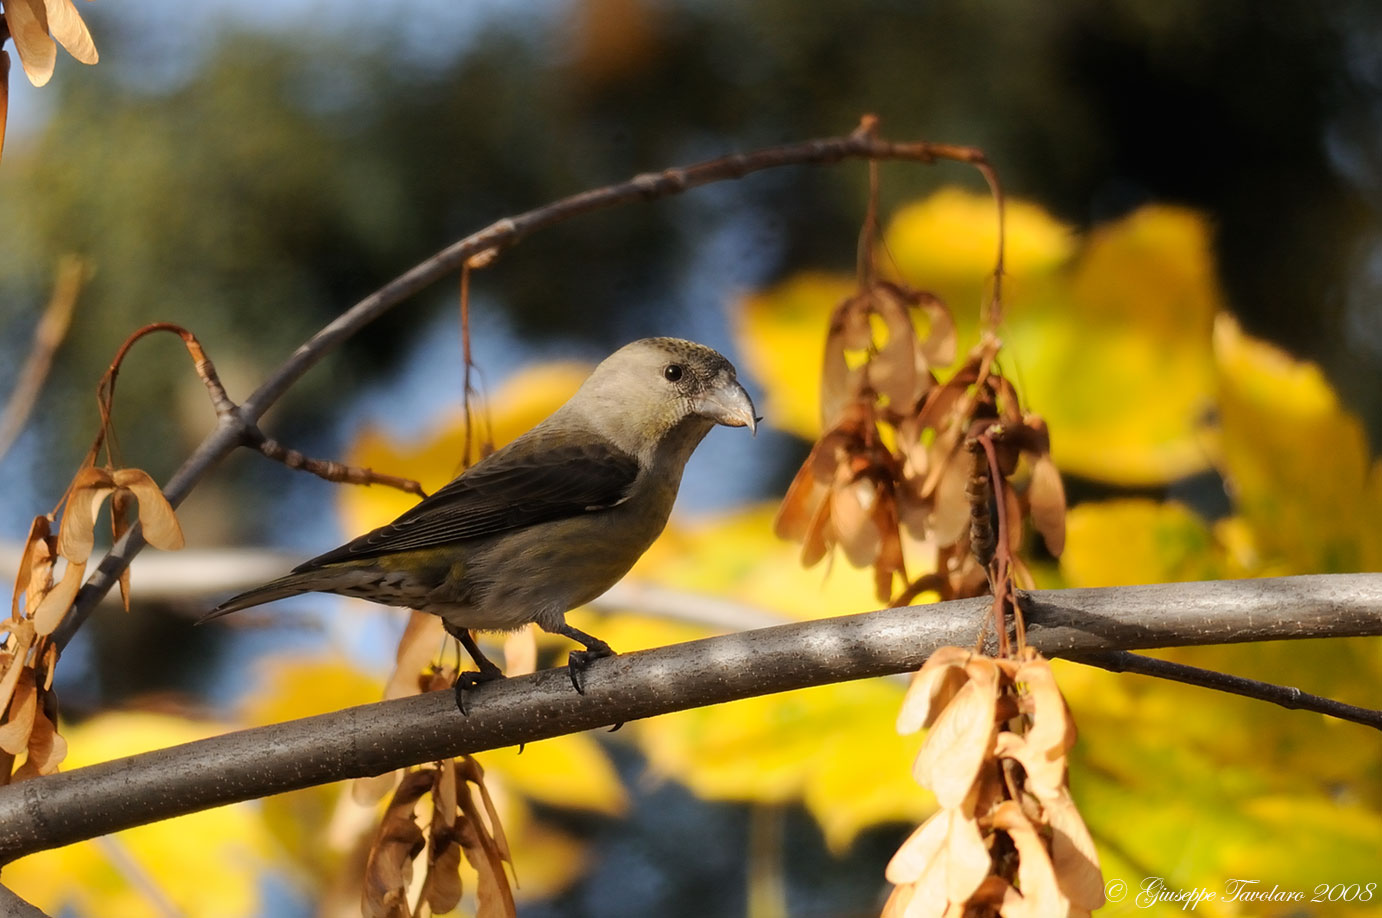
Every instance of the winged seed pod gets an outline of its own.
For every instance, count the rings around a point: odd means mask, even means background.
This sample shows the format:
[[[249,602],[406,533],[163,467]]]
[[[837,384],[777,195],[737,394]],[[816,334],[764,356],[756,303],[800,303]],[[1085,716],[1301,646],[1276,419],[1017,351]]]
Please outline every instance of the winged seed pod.
[[[935,792],[940,808],[902,844],[886,869],[886,878],[896,886],[882,913],[885,918],[955,915],[1015,917],[1085,914],[1104,904],[1103,882],[1093,842],[1068,792],[1066,757],[1075,740],[1075,728],[1046,659],[1028,649],[1017,659],[992,659],[958,647],[938,649],[912,679],[897,720],[900,733],[930,727],[913,770],[919,782]]]

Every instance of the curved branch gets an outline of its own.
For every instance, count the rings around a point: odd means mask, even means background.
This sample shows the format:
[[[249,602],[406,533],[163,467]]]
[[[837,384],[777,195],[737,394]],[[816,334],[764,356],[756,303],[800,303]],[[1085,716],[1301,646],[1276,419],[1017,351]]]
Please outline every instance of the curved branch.
[[[245,442],[258,420],[295,382],[328,353],[384,313],[477,257],[489,258],[536,231],[585,214],[624,204],[673,196],[710,183],[738,179],[763,170],[794,165],[830,165],[847,159],[904,160],[928,164],[944,159],[978,167],[992,185],[997,179],[980,149],[949,144],[887,141],[876,136],[877,121],[870,116],[850,135],[773,147],[637,176],[628,181],[582,192],[492,224],[458,241],[410,269],[348,309],[302,345],[235,411],[220,413],[217,425],[162,489],[171,506],[177,507],[216,463]],[[105,556],[78,593],[72,608],[54,633],[53,640],[62,650],[145,543],[137,523]]]
[[[573,693],[564,670],[548,670],[474,688],[468,718],[457,713],[451,692],[436,692],[228,734],[0,788],[0,863],[40,850],[206,808],[333,781],[382,773],[399,767],[757,695],[917,669],[937,647],[973,641],[992,599],[977,598],[760,629],[608,658],[591,665],[584,697]],[[1054,657],[1098,651],[1301,638],[1382,634],[1382,574],[1353,574],[1020,593],[1029,644]]]

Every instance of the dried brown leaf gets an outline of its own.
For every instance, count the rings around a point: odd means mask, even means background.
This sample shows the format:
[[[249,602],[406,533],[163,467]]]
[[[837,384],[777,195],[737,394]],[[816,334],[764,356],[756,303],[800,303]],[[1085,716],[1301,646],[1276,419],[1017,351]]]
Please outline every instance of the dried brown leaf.
[[[919,307],[927,322],[927,328],[920,334],[921,347],[920,352],[926,363],[927,368],[950,366],[957,357],[958,333],[952,314],[941,300],[924,293]]]
[[[966,670],[971,677],[959,690],[935,720],[915,761],[913,772],[918,782],[932,790],[942,807],[957,807],[968,793],[992,747],[997,701],[997,670],[992,665],[976,667],[976,661],[983,662],[983,658],[971,658]]]
[[[46,705],[39,703],[36,708],[33,723],[28,737],[27,756],[23,765],[15,772],[12,780],[16,782],[30,778],[56,773],[67,752],[67,743],[58,733],[55,724],[45,709]],[[52,696],[48,695],[48,700],[52,701]]]
[[[136,502],[131,491],[119,487],[110,497],[111,506],[110,513],[113,540],[117,542],[129,528],[130,512]],[[130,568],[126,565],[122,569],[118,577],[119,590],[124,611],[130,612]]]
[[[977,823],[958,808],[945,808],[936,812],[904,842],[887,866],[885,874],[889,882],[914,884],[919,894],[934,900],[943,908],[946,902],[962,903],[969,898],[992,869],[991,859]]]
[[[132,492],[139,503],[139,517],[145,539],[151,546],[163,550],[180,550],[184,545],[184,537],[173,509],[159,487],[147,473],[140,469],[117,469],[112,476],[115,484]]]
[[[433,913],[444,913],[453,909],[459,902],[463,891],[460,873],[461,850],[456,826],[458,814],[458,781],[456,770],[450,762],[442,762],[432,794],[433,809],[427,832],[427,868],[419,902],[425,902]]]
[[[19,675],[8,705],[4,723],[0,727],[0,748],[14,757],[27,748],[37,709],[38,695],[34,669],[20,666]]]
[[[70,561],[85,564],[93,550],[95,520],[101,505],[116,488],[110,473],[104,469],[88,466],[79,471],[71,483],[60,526],[58,545],[58,553]]]
[[[1037,831],[1016,802],[1008,800],[998,806],[991,817],[994,827],[1006,831],[1018,852],[1018,886],[1021,891],[1019,900],[1006,899],[999,913],[1004,918],[1044,918],[1055,915],[1067,916],[1070,904],[1058,886],[1050,857]]]
[[[53,39],[63,46],[73,58],[84,64],[92,65],[98,62],[99,56],[86,26],[71,0],[47,0],[46,7],[49,30]]]
[[[1013,384],[1005,377],[996,373],[987,377],[993,393],[993,399],[1003,426],[1008,429],[1017,429],[1023,426],[1023,415],[1019,397]],[[1006,467],[1003,472],[1010,475],[1013,467]]]
[[[900,415],[911,414],[919,400],[930,386],[930,375],[918,372],[916,335],[902,291],[889,283],[878,283],[872,292],[872,303],[886,330],[886,339],[867,364],[866,377],[871,389],[887,400],[889,406]]]
[[[831,494],[831,505],[830,514],[838,540],[851,564],[856,567],[861,568],[871,565],[877,556],[880,543],[879,533],[874,521],[873,512],[877,497],[877,487],[872,480],[865,478],[839,483]],[[849,469],[842,467],[842,471],[847,477]]]
[[[27,77],[33,86],[40,87],[48,82],[54,70],[56,58],[56,47],[49,35],[47,13],[43,0],[8,0],[4,7],[4,15],[15,48]]]
[[[895,886],[884,905],[880,918],[906,918],[916,897],[917,891],[914,885],[909,883]]]
[[[367,857],[362,895],[362,913],[365,918],[408,918],[407,892],[412,880],[413,862],[422,851],[425,843],[422,831],[417,823],[414,811],[417,801],[432,788],[436,773],[434,769],[421,769],[405,774],[382,819]]]
[[[808,458],[792,481],[780,506],[774,524],[774,532],[778,537],[794,541],[804,541],[808,535],[810,524],[818,509],[820,502],[826,499],[829,493],[827,485],[817,480],[814,470],[813,456]]]
[[[938,859],[944,845],[949,826],[949,818],[952,810],[942,809],[935,812],[924,822],[902,843],[885,868],[885,879],[894,884],[915,884],[923,877],[928,867]]]
[[[1014,678],[1023,692],[1023,706],[1031,715],[1032,724],[1026,735],[1027,741],[1044,756],[1051,758],[1062,757],[1074,747],[1076,739],[1076,729],[1067,704],[1056,682],[1049,660],[1038,655],[1019,666]]]
[[[460,801],[466,819],[458,825],[459,841],[466,859],[477,872],[476,898],[477,902],[477,918],[516,918],[516,908],[503,866],[503,859],[495,839],[488,833],[470,794],[464,794]]]
[[[0,659],[4,665],[3,675],[0,675],[0,710],[8,707],[23,673],[30,668],[27,661],[30,650],[36,637],[32,622],[26,619],[17,623],[11,622],[7,623],[10,630],[11,637],[3,651],[0,651]]]
[[[830,331],[835,343],[839,349],[854,351],[866,351],[872,347],[873,334],[870,319],[870,299],[868,293],[860,293],[850,297],[839,305],[831,320]]]
[[[411,610],[404,631],[397,648],[395,669],[386,684],[383,696],[386,700],[418,694],[418,676],[432,662],[443,642],[445,633],[441,619],[434,615]]]
[[[836,538],[831,519],[832,500],[821,500],[808,525],[802,547],[801,560],[804,567],[811,567],[825,557],[835,542]]]
[[[847,413],[850,404],[856,400],[862,387],[863,377],[863,368],[850,369],[843,350],[835,342],[828,340],[823,364],[821,390],[821,421],[823,429],[828,430],[836,425],[841,417]]]
[[[1014,489],[1008,485],[1002,488],[1008,534],[1009,547],[1015,561],[1021,549],[1023,536],[1023,522],[1021,502]]]
[[[37,606],[31,613],[35,634],[42,636],[51,634],[56,628],[71,606],[82,583],[86,562],[74,563],[69,560],[60,581],[42,597]]]
[[[1059,887],[1073,905],[1092,911],[1105,903],[1105,886],[1094,842],[1067,789],[1063,788],[1055,799],[1042,801],[1047,821],[1051,829],[1051,859]]]
[[[54,560],[51,537],[51,518],[41,515],[35,517],[26,538],[18,567],[12,602],[12,618],[20,618],[21,598],[26,598],[32,587],[33,595],[27,597],[26,608],[32,609],[38,597],[51,588],[51,571]]]
[[[946,646],[934,651],[912,678],[902,703],[897,720],[897,731],[905,736],[931,724],[969,678],[964,667],[973,652],[960,647]]]
[[[1033,463],[1031,480],[1027,494],[1033,525],[1042,538],[1048,551],[1055,557],[1059,557],[1064,550],[1066,527],[1066,496],[1060,474],[1049,455],[1043,454]]]
[[[939,546],[954,545],[967,532],[970,523],[971,509],[966,490],[969,481],[968,456],[956,452],[940,453],[933,449],[932,468],[942,470],[931,498],[931,510],[927,522],[927,528]]]
[[[891,491],[881,491],[873,513],[875,527],[879,534],[880,542],[878,554],[875,563],[875,588],[876,596],[880,602],[889,602],[892,595],[892,585],[895,577],[901,577],[905,584],[907,577],[896,501]]]
[[[467,781],[475,786],[478,791],[491,828],[491,834],[500,857],[513,868],[512,854],[494,802],[484,781],[484,772],[478,761],[471,756],[466,755],[457,760],[458,773],[464,775]]]

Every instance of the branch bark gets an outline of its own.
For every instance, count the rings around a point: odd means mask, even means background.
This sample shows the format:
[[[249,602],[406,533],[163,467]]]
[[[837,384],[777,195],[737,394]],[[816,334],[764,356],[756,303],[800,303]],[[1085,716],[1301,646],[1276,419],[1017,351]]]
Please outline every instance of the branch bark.
[[[937,647],[972,642],[990,608],[989,596],[760,629],[598,660],[587,673],[587,695],[576,696],[563,669],[478,686],[470,697],[471,715],[460,716],[448,691],[355,707],[324,715],[219,736],[0,788],[0,863],[33,852],[202,809],[342,779],[374,775],[411,764],[512,745],[689,708],[823,684],[915,670]],[[1029,643],[1051,656],[1074,656],[1100,651],[1255,641],[1382,634],[1382,574],[1347,574],[1095,589],[1037,591],[1020,594]]]

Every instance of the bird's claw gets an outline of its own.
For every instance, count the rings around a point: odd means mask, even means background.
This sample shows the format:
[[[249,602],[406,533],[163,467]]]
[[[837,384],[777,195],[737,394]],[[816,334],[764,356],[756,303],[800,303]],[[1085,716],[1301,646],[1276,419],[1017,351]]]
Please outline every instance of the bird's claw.
[[[599,659],[616,655],[606,643],[596,642],[581,650],[571,651],[568,660],[568,673],[573,686],[578,694],[585,695],[585,673],[590,664]]]
[[[464,717],[469,715],[468,693],[480,684],[505,678],[502,672],[497,667],[493,669],[483,669],[479,671],[465,671],[458,673],[453,685],[453,689],[458,710]]]

